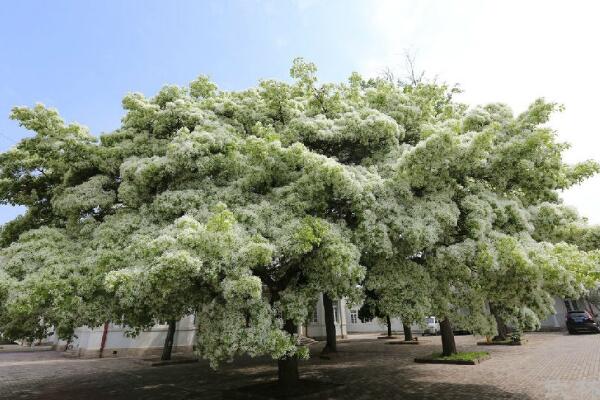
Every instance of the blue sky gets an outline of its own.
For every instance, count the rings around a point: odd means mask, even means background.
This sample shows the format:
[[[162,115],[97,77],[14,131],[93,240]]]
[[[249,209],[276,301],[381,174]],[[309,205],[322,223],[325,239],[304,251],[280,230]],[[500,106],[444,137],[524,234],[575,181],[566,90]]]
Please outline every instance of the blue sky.
[[[376,76],[385,66],[402,73],[402,52],[407,49],[416,54],[418,65],[441,80],[460,83],[464,90],[463,100],[472,103],[503,101],[519,112],[533,99],[542,96],[564,103],[568,110],[552,121],[561,138],[574,144],[567,158],[574,161],[590,158],[599,159],[600,140],[595,127],[595,97],[600,91],[600,62],[595,50],[600,32],[595,19],[600,9],[593,1],[581,1],[570,7],[564,7],[565,2],[537,1],[526,2],[426,1],[315,1],[311,0],[279,1],[101,1],[23,1],[0,4],[0,152],[7,149],[28,133],[7,118],[14,105],[32,105],[38,102],[57,108],[65,119],[87,125],[94,134],[114,130],[122,117],[121,99],[127,92],[138,91],[151,96],[165,83],[186,84],[200,73],[207,74],[223,89],[236,90],[252,86],[261,78],[287,79],[291,59],[300,55],[318,64],[320,78],[325,81],[340,81],[354,71]],[[600,222],[600,212],[595,205],[600,193],[600,180],[596,178],[564,194],[565,201],[575,205],[594,222]],[[11,220],[20,210],[0,206],[0,223]]]

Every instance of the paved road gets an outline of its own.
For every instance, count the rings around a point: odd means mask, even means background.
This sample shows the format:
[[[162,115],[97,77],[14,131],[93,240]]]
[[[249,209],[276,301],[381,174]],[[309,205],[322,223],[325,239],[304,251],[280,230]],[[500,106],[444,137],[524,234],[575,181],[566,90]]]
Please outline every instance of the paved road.
[[[315,357],[301,364],[302,378],[331,382],[339,385],[331,392],[301,398],[328,399],[532,399],[563,400],[589,398],[600,399],[600,335],[582,335],[570,336],[560,333],[537,333],[525,335],[529,342],[524,346],[489,346],[492,358],[477,366],[459,366],[415,364],[411,359],[439,350],[440,344],[439,337],[427,338],[428,342],[417,346],[387,345],[384,340],[352,341],[339,344],[339,354],[328,361]],[[0,354],[0,399],[88,400],[121,399],[226,399],[231,397],[232,390],[272,379],[276,376],[275,364],[266,360],[244,360],[234,365],[228,365],[218,372],[211,371],[205,363],[151,367],[132,359],[103,359],[87,360],[63,358],[59,352]],[[482,350],[482,346],[476,346],[473,336],[463,336],[456,339],[460,350]],[[318,352],[320,344],[313,349]],[[248,393],[243,389],[238,393]]]

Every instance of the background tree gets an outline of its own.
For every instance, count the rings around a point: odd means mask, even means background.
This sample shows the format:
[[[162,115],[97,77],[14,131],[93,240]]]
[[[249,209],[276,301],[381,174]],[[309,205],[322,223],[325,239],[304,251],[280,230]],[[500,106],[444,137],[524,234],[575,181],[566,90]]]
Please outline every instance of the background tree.
[[[376,292],[372,290],[365,289],[365,297],[364,301],[362,305],[358,311],[358,317],[363,323],[371,321],[376,318],[380,320],[384,320],[386,324],[387,328],[387,336],[392,338],[392,326],[390,317],[382,312],[378,307],[378,302],[379,298]]]
[[[405,341],[413,340],[411,324],[416,323],[422,324],[424,319],[429,315],[431,307],[430,298],[430,279],[423,265],[411,260],[400,260],[400,261],[381,264],[369,271],[367,286],[375,295],[371,296],[371,301],[376,304],[375,308],[379,315],[384,315],[388,321],[388,334],[390,335],[391,329],[390,318],[398,318],[402,320]]]
[[[534,244],[526,215],[528,206],[545,201],[558,199],[557,190],[567,187],[596,172],[599,166],[589,161],[576,166],[566,165],[560,157],[566,146],[557,142],[553,132],[540,125],[546,122],[555,105],[537,100],[527,111],[516,118],[504,106],[490,105],[483,109],[476,109],[466,115],[458,132],[465,144],[461,144],[450,136],[445,137],[450,160],[442,175],[451,179],[447,187],[454,187],[456,205],[460,211],[457,228],[432,255],[431,262],[438,287],[434,300],[438,307],[438,315],[448,315],[477,332],[490,332],[493,325],[485,315],[485,301],[502,302],[498,297],[509,292],[512,300],[526,307],[523,296],[535,297],[536,311],[551,309],[551,290],[559,287],[553,279],[559,279],[560,275],[545,271],[546,264],[539,262],[532,254],[545,248]],[[564,271],[568,277],[559,281],[573,283],[563,290],[575,290],[579,284],[574,269]],[[524,285],[520,279],[532,284],[531,291],[518,296]],[[507,286],[500,284],[507,277],[511,278],[508,291]],[[501,257],[504,247],[509,245],[507,257]],[[500,276],[490,276],[486,271],[498,272]],[[445,354],[452,351],[449,344],[444,350]],[[426,140],[434,140],[435,134]],[[545,315],[541,311],[537,317]]]
[[[11,119],[17,120],[20,125],[35,132],[35,136],[24,139],[14,147],[0,155],[0,203],[27,207],[25,214],[2,226],[0,233],[0,245],[4,247],[16,240],[20,234],[28,230],[44,226],[62,226],[62,221],[53,211],[52,202],[68,187],[78,185],[94,174],[96,170],[93,150],[95,139],[83,126],[75,124],[66,125],[55,110],[46,108],[38,103],[34,108],[16,107],[12,110]]]

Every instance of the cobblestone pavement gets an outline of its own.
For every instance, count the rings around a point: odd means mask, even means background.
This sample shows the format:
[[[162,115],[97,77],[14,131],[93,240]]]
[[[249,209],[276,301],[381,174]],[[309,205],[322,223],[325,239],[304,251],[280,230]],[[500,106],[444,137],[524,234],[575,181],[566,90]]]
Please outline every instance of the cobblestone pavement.
[[[459,351],[488,350],[493,358],[475,366],[415,364],[412,360],[415,356],[423,356],[439,350],[441,345],[439,337],[424,338],[427,342],[417,346],[405,345],[387,345],[385,340],[357,340],[339,343],[339,354],[328,360],[315,357],[300,364],[302,378],[336,383],[335,390],[301,398],[322,399],[537,399],[559,400],[580,399],[600,399],[600,335],[583,335],[569,336],[562,333],[537,333],[526,335],[527,343],[523,346],[476,346],[476,339],[471,336],[456,337]],[[227,399],[232,397],[232,390],[242,388],[238,393],[248,393],[243,388],[249,385],[271,380],[276,377],[276,364],[268,360],[241,360],[216,372],[209,369],[205,363],[150,367],[132,359],[69,359],[56,352],[0,354],[0,399],[86,400],[113,399]],[[316,344],[313,349],[317,353],[323,344]]]

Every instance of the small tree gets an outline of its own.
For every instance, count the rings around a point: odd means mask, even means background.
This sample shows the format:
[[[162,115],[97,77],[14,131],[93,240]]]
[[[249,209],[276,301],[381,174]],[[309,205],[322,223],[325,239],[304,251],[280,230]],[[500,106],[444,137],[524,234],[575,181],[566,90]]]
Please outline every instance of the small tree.
[[[368,272],[367,286],[374,294],[371,301],[375,302],[378,313],[388,319],[396,317],[402,319],[405,340],[409,341],[413,339],[411,325],[416,322],[421,323],[430,312],[430,279],[423,265],[411,260],[403,260],[395,263],[392,261],[380,264]]]
[[[365,292],[365,299],[361,307],[358,311],[358,317],[363,323],[368,322],[376,318],[381,320],[385,320],[387,328],[387,336],[390,337],[392,336],[392,329],[391,320],[388,315],[384,315],[378,307],[378,302],[379,298],[376,292],[372,290],[366,289]]]

